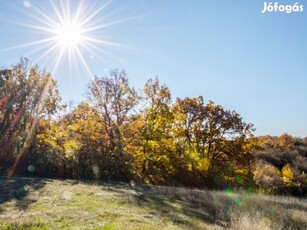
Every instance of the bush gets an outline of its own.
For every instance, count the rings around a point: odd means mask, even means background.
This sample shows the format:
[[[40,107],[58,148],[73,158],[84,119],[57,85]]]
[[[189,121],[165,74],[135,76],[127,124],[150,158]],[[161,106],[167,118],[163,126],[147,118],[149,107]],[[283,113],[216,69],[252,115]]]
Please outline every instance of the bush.
[[[261,191],[266,191],[270,193],[273,193],[278,192],[283,185],[283,182],[281,173],[277,168],[270,164],[260,160],[259,159],[256,163],[254,172],[254,176],[253,178],[256,184],[257,185],[263,190]]]

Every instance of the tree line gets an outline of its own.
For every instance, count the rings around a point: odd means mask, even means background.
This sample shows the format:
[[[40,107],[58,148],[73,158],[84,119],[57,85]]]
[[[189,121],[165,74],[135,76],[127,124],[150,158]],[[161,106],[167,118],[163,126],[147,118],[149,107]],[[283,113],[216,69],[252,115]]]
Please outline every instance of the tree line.
[[[129,79],[124,71],[112,70],[108,76],[95,77],[86,87],[86,99],[70,111],[62,104],[56,82],[50,74],[30,65],[25,58],[18,63],[10,68],[0,69],[0,174],[9,176],[16,175],[63,178],[113,180],[127,181],[134,180],[143,183],[213,188],[221,189],[227,187],[262,189],[266,192],[293,192],[304,193],[306,186],[305,166],[298,165],[302,157],[306,161],[306,140],[298,140],[288,135],[286,139],[291,139],[284,149],[274,148],[266,143],[275,143],[275,138],[253,136],[254,126],[244,121],[238,112],[227,110],[211,101],[206,102],[201,96],[194,98],[177,98],[173,101],[169,88],[159,82],[158,78],[150,79],[146,82],[142,90],[136,90],[129,83]],[[282,151],[289,152],[289,160],[279,162],[272,160],[280,157]],[[266,182],[267,176],[275,178],[273,183]],[[292,158],[293,147],[298,155]],[[303,149],[297,153],[297,148]],[[275,179],[280,181],[275,183]]]

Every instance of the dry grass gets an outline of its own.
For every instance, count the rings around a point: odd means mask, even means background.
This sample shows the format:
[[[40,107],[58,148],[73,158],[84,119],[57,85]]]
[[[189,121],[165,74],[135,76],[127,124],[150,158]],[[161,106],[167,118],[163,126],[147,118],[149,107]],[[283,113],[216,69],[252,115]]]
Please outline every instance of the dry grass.
[[[251,229],[260,230],[273,229],[271,230],[292,229],[298,229],[307,230],[307,200],[293,197],[259,195],[255,194],[251,195],[239,193],[234,193],[229,190],[225,192],[217,191],[209,191],[175,188],[159,187],[159,190],[164,194],[176,197],[179,199],[194,203],[197,208],[211,214],[211,217],[217,222],[223,223],[226,228],[247,230]]]
[[[307,229],[307,201],[290,197],[283,197],[239,194],[233,193],[229,190],[227,192],[199,190],[158,186],[150,186],[138,185],[132,188],[126,183],[107,183],[65,180],[67,181],[53,180],[29,179],[16,178],[0,186],[0,229],[260,229]]]

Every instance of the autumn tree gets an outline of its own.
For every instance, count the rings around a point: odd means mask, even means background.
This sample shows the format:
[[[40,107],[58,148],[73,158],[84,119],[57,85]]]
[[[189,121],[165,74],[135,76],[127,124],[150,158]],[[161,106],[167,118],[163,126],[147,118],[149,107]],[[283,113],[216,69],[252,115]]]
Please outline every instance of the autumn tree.
[[[96,107],[101,117],[100,121],[104,130],[106,148],[102,150],[104,157],[104,168],[109,168],[110,177],[117,178],[130,177],[127,173],[127,167],[129,167],[131,159],[130,155],[124,151],[125,141],[124,132],[125,123],[129,122],[129,115],[133,112],[133,108],[137,105],[139,98],[137,92],[130,86],[125,72],[113,70],[108,77],[97,77],[87,86],[87,96],[90,103]]]
[[[149,79],[144,86],[143,95],[143,106],[136,118],[134,127],[137,134],[134,139],[135,150],[134,154],[135,160],[136,172],[139,178],[144,181],[150,183],[170,183],[174,170],[173,164],[175,155],[175,149],[172,131],[173,115],[171,107],[171,95],[168,87],[164,85],[160,85],[158,78],[154,79]]]
[[[249,169],[252,161],[252,157],[250,153],[253,128],[253,124],[248,124],[244,122],[239,114],[234,111],[225,110],[222,106],[216,105],[211,101],[205,105],[202,97],[194,98],[177,99],[174,109],[176,120],[176,131],[178,140],[180,140],[188,160],[187,165],[190,171],[199,171],[201,178],[207,178],[207,185],[212,183],[216,177],[220,184],[222,178],[224,182],[234,184],[237,180],[237,176],[242,181],[246,175],[251,173]]]
[[[63,144],[66,158],[72,162],[72,175],[76,178],[89,178],[94,179],[105,178],[108,176],[110,169],[102,168],[103,164],[104,154],[108,149],[106,144],[108,139],[106,133],[104,132],[105,128],[98,111],[95,107],[91,106],[87,102],[83,102],[61,120],[62,124],[65,126],[68,137]]]
[[[38,123],[36,130],[36,134],[33,141],[33,147],[29,153],[25,158],[26,165],[31,166],[32,170],[29,171],[27,168],[23,168],[23,174],[31,176],[50,177],[65,178],[67,171],[65,168],[65,164],[68,162],[65,158],[65,150],[63,145],[68,137],[66,130],[63,126],[60,125],[58,121],[48,118],[42,118]]]
[[[283,181],[286,185],[286,186],[290,186],[292,184],[294,176],[293,172],[293,168],[292,170],[289,164],[288,164],[283,167],[281,173],[282,171],[282,175]]]
[[[31,145],[32,138],[35,133],[36,126],[39,120],[43,117],[54,113],[58,105],[60,98],[55,82],[49,73],[43,72],[36,67],[31,66],[26,58],[22,58],[19,63],[7,69],[2,69],[0,73],[0,156],[2,165],[0,169],[2,173],[10,167],[12,166],[11,173],[14,172],[23,154],[26,153]],[[12,163],[15,162],[13,167]]]

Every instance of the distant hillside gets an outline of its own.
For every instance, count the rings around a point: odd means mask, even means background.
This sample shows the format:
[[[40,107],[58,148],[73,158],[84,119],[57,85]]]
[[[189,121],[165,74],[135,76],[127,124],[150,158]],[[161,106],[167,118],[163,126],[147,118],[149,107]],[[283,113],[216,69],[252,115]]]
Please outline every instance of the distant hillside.
[[[265,191],[296,195],[300,195],[307,196],[307,138],[295,138],[287,134],[284,134],[278,137],[264,136],[256,138],[257,144],[253,154],[255,158],[254,182]]]

